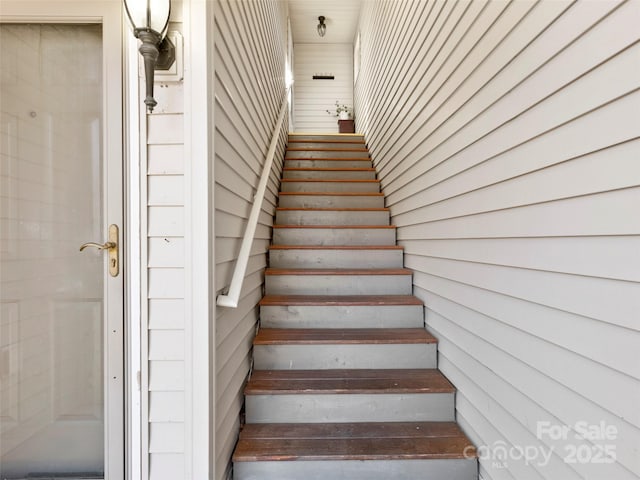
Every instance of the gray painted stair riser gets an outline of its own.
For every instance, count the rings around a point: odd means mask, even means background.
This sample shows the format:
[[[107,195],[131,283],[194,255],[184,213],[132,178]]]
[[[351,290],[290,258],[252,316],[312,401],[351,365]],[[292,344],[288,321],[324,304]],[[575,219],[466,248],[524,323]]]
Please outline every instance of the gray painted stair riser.
[[[318,195],[296,194],[279,195],[279,206],[285,208],[335,208],[339,209],[346,208],[384,208],[384,196],[380,195],[332,195],[328,194],[322,195]]]
[[[419,305],[359,306],[302,306],[293,305],[289,306],[260,306],[260,318],[261,326],[265,328],[417,328],[424,327],[423,312],[423,307]]]
[[[363,210],[359,211],[321,210],[276,210],[276,224],[283,225],[390,225],[390,215],[389,211],[369,211]]]
[[[246,423],[327,423],[350,422],[391,422],[414,421],[454,421],[454,393],[390,393],[378,394],[374,393],[354,394],[308,394],[246,395]]]
[[[234,480],[387,480],[478,480],[478,468],[476,459],[452,459],[404,460],[394,459],[392,460],[341,460],[277,461],[234,462]]]
[[[380,184],[376,181],[343,182],[333,181],[285,181],[281,183],[281,191],[286,192],[354,192],[380,193]]]
[[[284,167],[289,168],[371,168],[372,164],[371,159],[361,159],[328,160],[316,159],[307,159],[285,160]]]
[[[370,159],[368,151],[356,151],[334,150],[330,151],[312,150],[302,150],[298,151],[294,150],[286,150],[285,159],[296,158],[314,159],[331,158],[359,158]]]
[[[436,368],[437,347],[435,343],[423,344],[355,344],[351,345],[337,344],[291,345],[254,345],[254,368],[262,370],[280,370],[291,369],[302,370],[337,369],[341,368],[356,369]]]
[[[265,275],[265,295],[410,295],[412,291],[412,275],[304,275]]]
[[[273,228],[273,243],[277,245],[324,245],[328,246],[351,245],[396,245],[396,231],[392,228],[340,228],[336,229],[326,228],[316,228],[295,227],[291,228]]]
[[[311,179],[330,180],[334,179],[343,180],[372,180],[376,179],[376,172],[372,170],[290,170],[283,170],[283,179]]]
[[[386,249],[356,250],[344,249],[340,250],[328,249],[270,249],[269,254],[269,265],[274,268],[401,268],[403,264],[403,251],[398,249]]]

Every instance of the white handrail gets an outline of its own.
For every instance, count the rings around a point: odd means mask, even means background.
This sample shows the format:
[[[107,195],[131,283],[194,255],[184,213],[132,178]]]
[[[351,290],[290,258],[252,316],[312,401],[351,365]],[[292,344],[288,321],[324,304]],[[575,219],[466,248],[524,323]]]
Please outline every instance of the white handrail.
[[[217,297],[217,305],[225,307],[237,308],[240,294],[256,229],[259,215],[264,198],[267,184],[270,174],[277,145],[285,114],[287,110],[289,88],[286,89],[280,112],[267,155],[262,174],[257,189],[238,256],[235,268],[228,293]]]

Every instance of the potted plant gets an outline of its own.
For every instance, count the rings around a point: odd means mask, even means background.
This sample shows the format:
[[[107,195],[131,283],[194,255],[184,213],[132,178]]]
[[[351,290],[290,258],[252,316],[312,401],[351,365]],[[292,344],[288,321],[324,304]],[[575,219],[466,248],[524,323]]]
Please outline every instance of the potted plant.
[[[344,104],[340,104],[337,100],[335,103],[335,111],[326,110],[327,113],[336,117],[340,120],[348,120],[352,119],[352,108]]]
[[[339,133],[355,133],[355,126],[354,121],[352,117],[353,112],[352,108],[344,104],[340,104],[337,100],[335,103],[335,112],[330,110],[326,110],[327,113],[338,118]]]

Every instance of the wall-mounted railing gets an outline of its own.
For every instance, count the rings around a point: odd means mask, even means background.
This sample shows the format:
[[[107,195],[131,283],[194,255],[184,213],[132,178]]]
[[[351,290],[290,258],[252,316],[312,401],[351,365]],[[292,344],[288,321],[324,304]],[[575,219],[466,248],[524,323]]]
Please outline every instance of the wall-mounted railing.
[[[277,122],[257,189],[238,256],[228,293],[217,297],[217,305],[225,307],[237,308],[240,295],[245,275],[251,248],[253,242],[259,215],[265,195],[266,188],[271,171],[275,152],[287,109],[289,87],[285,92]]]

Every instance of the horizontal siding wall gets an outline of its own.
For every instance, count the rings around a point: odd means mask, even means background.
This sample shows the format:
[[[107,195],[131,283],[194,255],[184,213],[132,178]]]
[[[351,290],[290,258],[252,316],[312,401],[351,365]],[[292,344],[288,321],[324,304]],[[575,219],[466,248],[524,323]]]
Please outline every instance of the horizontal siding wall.
[[[143,415],[148,419],[148,466],[148,479],[153,480],[185,480],[186,458],[190,453],[187,446],[185,420],[189,416],[185,402],[185,395],[188,366],[185,361],[185,280],[188,270],[185,260],[185,227],[184,89],[182,82],[163,82],[161,76],[156,76],[154,96],[158,103],[152,114],[142,116],[146,121],[146,155],[142,156],[146,173],[146,185],[142,185],[141,192],[148,206],[142,224],[146,223],[147,243],[142,249],[142,266],[147,269],[146,281],[148,332],[143,347],[148,359],[147,383],[148,394],[143,403]],[[170,30],[183,31],[182,2],[173,5]],[[144,99],[145,85],[142,75],[140,81],[140,98]]]
[[[294,114],[295,132],[338,132],[337,118],[326,111],[335,112],[335,101],[353,108],[353,44],[326,44],[295,44],[294,49]],[[313,75],[334,75],[334,80],[320,79],[313,79]]]
[[[149,361],[147,410],[149,425],[149,478],[156,480],[172,478],[184,478],[184,429],[185,407],[184,403],[185,377],[184,348],[185,342],[184,331],[185,309],[184,218],[183,115],[181,111],[166,111],[148,116],[147,214],[148,324],[148,357]],[[182,86],[176,83],[163,89],[166,95],[182,98]],[[166,476],[170,465],[170,471],[181,472],[176,476]]]
[[[366,135],[405,254],[405,265],[414,270],[414,292],[425,301],[427,328],[439,338],[439,367],[457,387],[457,419],[476,444],[499,454],[499,446],[520,447],[551,453],[549,460],[483,456],[480,471],[482,479],[640,479],[640,291],[640,5],[639,1],[448,1],[365,1],[361,16],[361,70],[355,89],[358,130]],[[575,438],[577,422],[615,427],[611,439]],[[539,421],[572,428],[565,439],[538,432]],[[601,455],[606,448],[616,459]]]
[[[214,116],[215,128],[214,200],[215,216],[215,294],[227,293],[245,228],[284,94],[285,84],[284,78],[287,38],[287,3],[275,0],[251,1],[222,0],[216,3],[214,40],[215,98]],[[215,402],[215,479],[225,478],[230,473],[230,459],[239,429],[244,385],[251,363],[251,348],[258,318],[258,303],[262,296],[263,277],[278,191],[288,127],[285,123],[281,134],[247,269],[238,309],[217,308],[215,324],[216,397]]]

